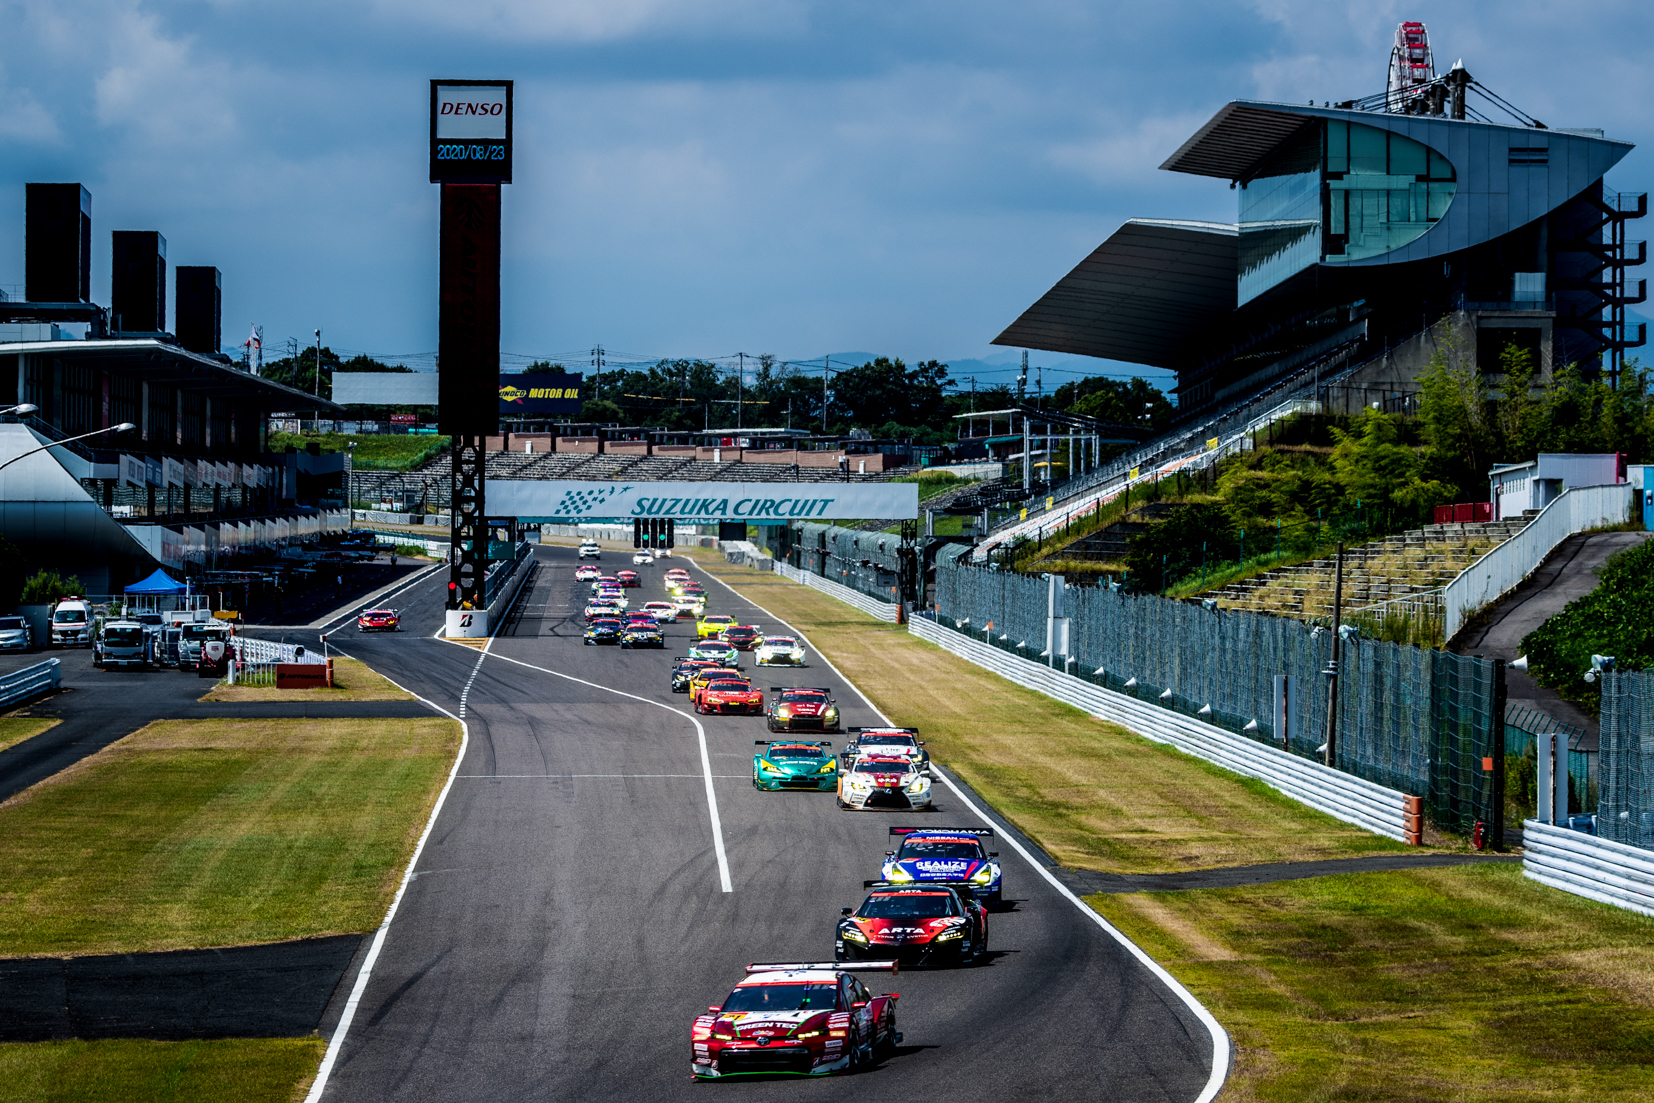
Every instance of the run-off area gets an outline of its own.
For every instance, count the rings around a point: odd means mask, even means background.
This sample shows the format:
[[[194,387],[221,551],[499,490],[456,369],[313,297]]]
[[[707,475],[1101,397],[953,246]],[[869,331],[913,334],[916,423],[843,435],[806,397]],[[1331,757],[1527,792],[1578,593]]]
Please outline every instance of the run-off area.
[[[686,696],[669,692],[669,667],[694,641],[693,621],[668,625],[664,652],[582,644],[587,583],[574,580],[574,549],[550,548],[476,675],[468,696],[469,746],[389,933],[325,1091],[325,1100],[544,1099],[611,1092],[659,1099],[732,1090],[745,1097],[910,1099],[950,1091],[1059,1099],[1195,1100],[1209,1080],[1212,1039],[1179,1000],[1004,844],[1007,907],[990,916],[989,954],[982,965],[864,978],[874,991],[897,991],[902,1044],[866,1072],[831,1080],[760,1079],[696,1085],[690,1079],[690,1024],[709,1004],[722,1002],[748,961],[830,961],[839,907],[859,905],[898,824],[986,827],[942,784],[932,812],[841,812],[832,793],[759,792],[750,785],[754,740],[770,737],[762,717],[703,716],[706,756]],[[421,587],[404,616],[408,634],[354,640],[353,654],[441,704],[469,677],[477,653],[428,638],[441,616],[439,588]],[[832,686],[846,726],[880,723],[879,716],[812,651],[806,671],[759,669],[742,656],[755,684]],[[711,611],[782,633],[789,630],[704,575]],[[660,598],[671,559],[642,567],[631,605]],[[722,891],[708,798],[709,771],[733,889]],[[632,564],[607,551],[601,566],[609,573]]]

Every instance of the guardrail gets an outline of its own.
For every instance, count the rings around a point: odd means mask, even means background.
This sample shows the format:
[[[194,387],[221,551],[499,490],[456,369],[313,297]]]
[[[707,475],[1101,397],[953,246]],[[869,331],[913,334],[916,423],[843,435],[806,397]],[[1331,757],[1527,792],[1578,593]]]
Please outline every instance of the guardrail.
[[[1628,521],[1635,491],[1629,483],[1570,488],[1550,504],[1521,531],[1464,570],[1443,589],[1444,619],[1444,639],[1450,640],[1464,625],[1470,615],[1516,587],[1543,562],[1550,552],[1568,536],[1593,528]]]
[[[1530,819],[1523,824],[1524,876],[1550,887],[1649,916],[1654,916],[1654,852]]]
[[[321,664],[326,662],[321,652],[301,644],[296,645],[243,636],[235,636],[230,640],[236,655],[236,662],[244,664]]]
[[[53,658],[17,670],[0,678],[0,710],[4,710],[41,693],[61,686],[61,660]]]
[[[1335,818],[1400,842],[1418,842],[1420,798],[1378,785],[1123,694],[1107,690],[1034,661],[1018,657],[940,625],[922,616],[909,618],[910,632],[1006,679],[1123,726],[1147,739],[1172,745],[1182,751],[1245,776],[1256,778],[1286,795]]]
[[[810,572],[805,572],[780,561],[774,561],[774,572],[793,581],[817,590],[854,607],[886,623],[899,623],[901,618],[901,604],[882,602],[841,584]]]

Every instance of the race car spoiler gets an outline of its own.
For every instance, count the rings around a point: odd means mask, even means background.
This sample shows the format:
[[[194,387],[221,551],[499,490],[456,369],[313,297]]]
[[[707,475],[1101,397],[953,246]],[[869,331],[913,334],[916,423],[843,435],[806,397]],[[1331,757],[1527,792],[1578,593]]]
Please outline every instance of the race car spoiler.
[[[905,882],[889,882],[881,880],[865,880],[863,883],[864,889],[876,889],[909,890],[920,892],[942,888],[950,888],[967,897],[974,897],[978,887],[967,881],[946,880]]]
[[[832,693],[831,689],[827,687],[785,686],[778,686],[772,685],[770,689],[772,693],[779,693],[789,691],[799,691],[818,692],[828,696],[831,700]]]
[[[782,740],[777,741],[767,740],[755,740],[755,746],[766,746],[775,744],[801,746],[815,745],[824,748],[831,749],[832,745],[831,741]]]
[[[887,972],[894,974],[899,973],[899,963],[895,960],[854,962],[749,963],[744,970],[748,973],[779,971],[808,971],[819,970],[841,972]]]
[[[981,837],[994,837],[994,830],[990,828],[940,828],[925,826],[912,827],[904,826],[891,826],[888,833],[893,836],[903,836],[914,833],[963,834],[969,834]]]
[[[919,735],[919,730],[915,728],[901,727],[885,725],[884,726],[850,727],[845,730],[851,733],[859,733],[863,732]]]

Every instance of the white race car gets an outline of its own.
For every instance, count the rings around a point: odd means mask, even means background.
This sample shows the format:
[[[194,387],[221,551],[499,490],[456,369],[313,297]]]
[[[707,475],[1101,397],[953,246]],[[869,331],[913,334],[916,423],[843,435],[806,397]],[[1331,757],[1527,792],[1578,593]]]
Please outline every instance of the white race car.
[[[754,648],[755,663],[760,666],[773,666],[804,667],[806,663],[806,652],[802,645],[793,637],[771,636],[762,639]]]
[[[654,556],[649,550],[644,549],[635,552],[632,561],[634,565],[651,565],[654,561]]]
[[[912,760],[905,757],[864,754],[839,778],[838,799],[840,807],[854,809],[884,808],[889,809],[929,809],[932,800],[930,779]]]
[[[644,610],[654,615],[658,623],[671,623],[676,621],[678,617],[677,607],[671,602],[661,601],[651,601],[644,604]]]

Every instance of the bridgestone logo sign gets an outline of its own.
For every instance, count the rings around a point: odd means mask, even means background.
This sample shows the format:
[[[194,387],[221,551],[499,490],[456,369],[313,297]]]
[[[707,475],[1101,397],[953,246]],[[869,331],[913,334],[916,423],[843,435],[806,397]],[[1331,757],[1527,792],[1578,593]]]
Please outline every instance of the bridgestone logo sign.
[[[510,515],[532,522],[621,521],[638,518],[671,518],[683,522],[743,520],[755,524],[782,524],[792,521],[862,519],[912,519],[918,515],[918,487],[911,483],[756,483],[666,482],[617,483],[586,481],[491,480],[486,491],[490,516]]]

